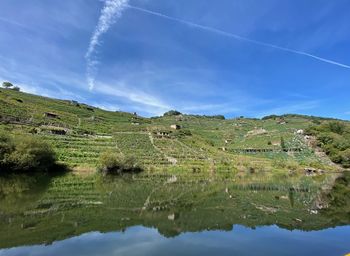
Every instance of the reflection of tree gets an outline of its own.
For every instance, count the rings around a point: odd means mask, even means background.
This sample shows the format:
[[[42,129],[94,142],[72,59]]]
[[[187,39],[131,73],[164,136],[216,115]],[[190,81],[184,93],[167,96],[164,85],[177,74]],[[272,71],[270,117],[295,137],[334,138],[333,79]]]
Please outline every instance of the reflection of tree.
[[[288,195],[291,207],[293,208],[294,206],[294,191],[292,190],[290,190]]]
[[[2,176],[0,176],[0,213],[4,214],[20,213],[26,209],[33,207],[46,191],[48,189],[51,179],[57,175],[39,174],[34,174],[29,175],[25,174],[17,174]]]
[[[335,225],[345,225],[350,223],[350,173],[346,172],[344,175],[338,178],[335,183],[332,190],[326,195],[324,200],[328,203],[328,207],[320,212],[322,215],[327,217]]]

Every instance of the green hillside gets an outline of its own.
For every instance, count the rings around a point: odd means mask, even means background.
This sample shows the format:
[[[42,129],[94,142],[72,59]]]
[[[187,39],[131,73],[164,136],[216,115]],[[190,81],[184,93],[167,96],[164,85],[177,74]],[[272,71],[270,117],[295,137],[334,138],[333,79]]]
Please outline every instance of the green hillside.
[[[0,89],[0,130],[12,135],[25,134],[40,138],[52,145],[59,161],[73,169],[81,171],[94,171],[98,165],[99,156],[106,151],[112,151],[135,157],[140,165],[148,172],[160,172],[189,174],[198,173],[205,175],[219,174],[223,177],[229,177],[233,175],[244,176],[254,173],[265,173],[261,176],[291,177],[298,174],[304,173],[304,169],[313,167],[327,171],[336,171],[340,168],[332,163],[325,154],[317,153],[318,147],[312,140],[317,140],[317,136],[309,136],[304,133],[309,128],[332,121],[328,119],[296,115],[272,116],[261,119],[238,118],[226,120],[220,116],[204,116],[184,115],[174,112],[162,117],[144,118],[132,113],[107,111],[74,101],[52,99],[7,89]],[[171,125],[179,125],[176,130]],[[344,121],[344,125],[349,125]]]

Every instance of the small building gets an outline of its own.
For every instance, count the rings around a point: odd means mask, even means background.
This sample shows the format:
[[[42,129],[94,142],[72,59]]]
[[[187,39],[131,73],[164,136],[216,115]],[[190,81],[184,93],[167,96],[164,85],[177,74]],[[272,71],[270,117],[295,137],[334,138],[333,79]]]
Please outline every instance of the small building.
[[[51,118],[59,118],[59,115],[56,114],[51,112],[45,112],[44,115],[44,117]]]
[[[181,126],[176,124],[174,124],[169,127],[172,129],[177,130],[181,129]]]

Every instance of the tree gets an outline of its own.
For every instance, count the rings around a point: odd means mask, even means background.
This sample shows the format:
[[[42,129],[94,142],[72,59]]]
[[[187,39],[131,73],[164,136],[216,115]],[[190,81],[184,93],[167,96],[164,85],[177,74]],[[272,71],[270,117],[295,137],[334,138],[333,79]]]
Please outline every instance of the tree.
[[[176,110],[171,110],[163,114],[163,116],[177,116],[182,114],[182,113]]]
[[[2,83],[2,87],[7,88],[7,89],[13,87],[13,84],[9,82],[6,82],[6,81]]]

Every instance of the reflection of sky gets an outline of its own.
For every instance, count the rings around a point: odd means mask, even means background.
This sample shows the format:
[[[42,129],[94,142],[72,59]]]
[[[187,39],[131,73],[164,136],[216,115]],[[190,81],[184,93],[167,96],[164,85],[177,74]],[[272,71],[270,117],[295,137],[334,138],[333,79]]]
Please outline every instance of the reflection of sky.
[[[311,232],[293,231],[282,230],[275,226],[269,227],[264,227],[254,230],[239,226],[234,226],[233,231],[229,232],[212,231],[196,233],[185,233],[177,237],[168,239],[162,236],[154,229],[139,227],[134,227],[129,229],[124,233],[115,232],[103,234],[96,232],[89,233],[62,241],[56,242],[51,245],[24,246],[5,250],[0,250],[0,256],[69,256],[75,256],[126,255],[130,256],[145,255],[294,255],[323,255],[327,256],[334,255],[343,255],[350,251],[350,226]]]

